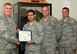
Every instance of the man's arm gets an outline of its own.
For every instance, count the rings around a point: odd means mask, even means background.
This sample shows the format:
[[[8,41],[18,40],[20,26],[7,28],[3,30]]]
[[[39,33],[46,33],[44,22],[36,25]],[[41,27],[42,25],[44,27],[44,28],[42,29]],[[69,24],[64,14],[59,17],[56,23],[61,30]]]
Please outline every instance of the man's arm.
[[[1,38],[7,41],[8,42],[12,43],[16,43],[18,40],[13,36],[11,36],[10,32],[9,32],[4,23],[6,22],[1,19],[0,20],[0,38]]]

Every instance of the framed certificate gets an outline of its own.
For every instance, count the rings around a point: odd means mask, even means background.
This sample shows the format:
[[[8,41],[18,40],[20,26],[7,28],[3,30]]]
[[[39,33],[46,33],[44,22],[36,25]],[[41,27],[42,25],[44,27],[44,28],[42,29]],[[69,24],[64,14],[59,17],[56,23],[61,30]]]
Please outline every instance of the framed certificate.
[[[31,41],[32,35],[31,31],[19,31],[19,41],[22,42]]]

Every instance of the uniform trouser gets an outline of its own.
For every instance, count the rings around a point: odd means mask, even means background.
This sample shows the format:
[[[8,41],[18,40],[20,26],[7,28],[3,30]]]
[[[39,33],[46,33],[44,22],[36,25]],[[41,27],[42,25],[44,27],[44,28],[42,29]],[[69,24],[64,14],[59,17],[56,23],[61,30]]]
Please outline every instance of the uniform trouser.
[[[56,54],[56,49],[54,49],[50,47],[46,47],[41,49],[41,54]]]
[[[0,49],[0,54],[18,54],[17,49]]]
[[[25,50],[25,54],[41,54],[41,52],[40,51],[36,51],[35,49],[35,51]]]
[[[76,54],[76,52],[71,49],[73,48],[69,47],[63,47],[59,46],[58,50],[58,54]]]

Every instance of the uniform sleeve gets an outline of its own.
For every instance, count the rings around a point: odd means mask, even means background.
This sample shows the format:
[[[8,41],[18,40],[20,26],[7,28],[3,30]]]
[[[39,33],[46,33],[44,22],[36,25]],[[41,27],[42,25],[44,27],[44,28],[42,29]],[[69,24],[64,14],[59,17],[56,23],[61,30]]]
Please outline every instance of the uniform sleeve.
[[[57,38],[56,33],[56,29],[57,31],[56,26],[56,25],[58,21],[56,18],[53,18],[53,23],[54,21],[53,28],[51,31],[52,39],[52,43],[51,41],[52,45],[51,47],[53,48],[53,49],[57,47],[57,41],[56,36]]]
[[[43,42],[43,35],[44,35],[43,31],[43,27],[39,24],[37,27],[38,32],[39,36],[38,34],[39,37],[34,41],[36,43],[34,44],[39,44]]]
[[[0,19],[0,38],[1,38],[7,41],[8,42],[12,43],[16,43],[17,41],[17,39],[13,36],[11,36],[11,34],[5,26],[4,23],[4,21]]]
[[[27,25],[26,23],[23,27],[23,30],[27,30],[27,27],[26,29]]]
[[[43,18],[38,22],[42,25],[43,22],[41,21],[45,20]]]
[[[56,25],[55,31],[56,29],[55,34],[56,32],[56,38],[57,42],[58,42],[61,36],[62,30],[61,26],[58,22]]]
[[[74,32],[73,38],[74,38],[72,43],[73,47],[77,47],[77,22],[74,23],[74,27],[73,34]]]

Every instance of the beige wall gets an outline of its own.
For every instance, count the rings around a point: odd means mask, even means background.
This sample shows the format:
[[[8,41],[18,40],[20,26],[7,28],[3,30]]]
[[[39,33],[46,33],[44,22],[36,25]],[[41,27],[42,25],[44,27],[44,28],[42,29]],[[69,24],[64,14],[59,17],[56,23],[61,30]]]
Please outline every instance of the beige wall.
[[[3,5],[8,2],[12,4],[14,4],[20,0],[0,0],[0,16],[2,14],[3,10]]]
[[[70,8],[70,16],[76,19],[77,21],[77,0],[47,0],[48,3],[52,3],[52,15],[59,19],[63,18],[62,17],[61,9],[65,6]]]

